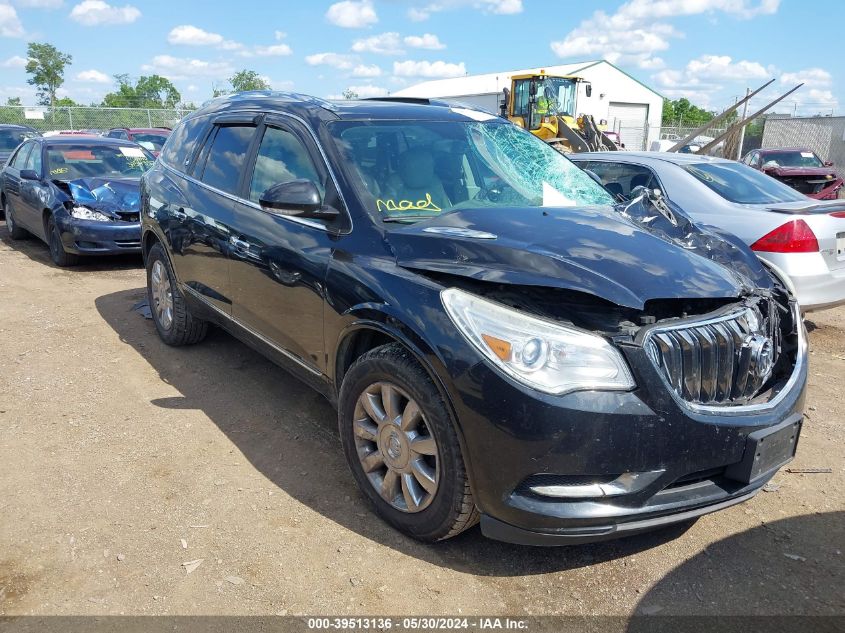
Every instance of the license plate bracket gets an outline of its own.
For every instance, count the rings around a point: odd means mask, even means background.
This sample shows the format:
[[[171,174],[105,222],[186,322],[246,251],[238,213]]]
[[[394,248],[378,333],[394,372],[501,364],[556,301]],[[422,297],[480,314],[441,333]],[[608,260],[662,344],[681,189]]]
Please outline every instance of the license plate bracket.
[[[752,483],[758,479],[777,470],[792,460],[795,454],[802,424],[802,419],[785,421],[777,426],[753,432],[748,435],[746,442],[746,447],[742,461],[731,465],[725,470],[725,477],[745,483]]]

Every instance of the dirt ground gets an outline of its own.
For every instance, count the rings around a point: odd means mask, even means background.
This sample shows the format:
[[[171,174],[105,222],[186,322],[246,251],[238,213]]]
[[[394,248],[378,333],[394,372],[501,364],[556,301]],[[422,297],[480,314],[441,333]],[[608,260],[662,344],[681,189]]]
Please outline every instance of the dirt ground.
[[[319,396],[228,335],[215,331],[204,344],[184,350],[165,347],[133,305],[144,297],[145,278],[139,259],[102,260],[64,271],[50,264],[46,247],[34,239],[12,243],[0,228],[0,615],[45,614],[509,614],[845,614],[845,403],[845,308],[811,315],[811,371],[807,417],[794,468],[831,468],[830,474],[777,474],[772,487],[747,503],[704,518],[689,526],[592,546],[534,550],[484,539],[476,528],[444,544],[425,546],[392,531],[364,506],[339,450],[334,410]],[[202,561],[189,574],[184,563]]]

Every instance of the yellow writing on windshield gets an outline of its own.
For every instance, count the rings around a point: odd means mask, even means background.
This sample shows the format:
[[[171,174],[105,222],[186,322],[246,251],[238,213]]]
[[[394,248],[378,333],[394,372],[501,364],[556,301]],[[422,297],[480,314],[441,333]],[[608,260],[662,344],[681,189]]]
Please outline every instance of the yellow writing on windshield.
[[[441,211],[441,208],[436,205],[433,201],[430,193],[426,193],[425,198],[416,201],[408,200],[401,200],[397,201],[392,199],[385,200],[379,199],[376,200],[378,212],[386,211],[390,212],[397,211],[424,210]]]
[[[50,172],[51,175],[55,175],[67,173],[70,169],[66,167],[60,167],[58,168],[52,169]]]

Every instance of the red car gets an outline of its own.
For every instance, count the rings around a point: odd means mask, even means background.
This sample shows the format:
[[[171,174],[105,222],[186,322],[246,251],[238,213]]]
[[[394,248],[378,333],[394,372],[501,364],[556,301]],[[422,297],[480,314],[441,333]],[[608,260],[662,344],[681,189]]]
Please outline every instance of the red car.
[[[780,149],[766,149],[752,150],[740,162],[763,172],[811,198],[822,200],[833,200],[838,198],[839,191],[845,183],[833,168],[833,163],[822,161],[812,150],[797,148],[784,148]]]
[[[170,128],[162,127],[160,128],[114,128],[107,131],[102,135],[107,137],[127,140],[139,143],[157,157],[172,130]]]

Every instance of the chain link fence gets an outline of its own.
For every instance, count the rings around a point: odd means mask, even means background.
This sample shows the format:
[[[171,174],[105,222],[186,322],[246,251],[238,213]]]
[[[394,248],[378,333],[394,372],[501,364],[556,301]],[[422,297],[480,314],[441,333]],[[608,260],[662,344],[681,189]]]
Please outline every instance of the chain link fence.
[[[762,148],[781,148],[785,147],[807,149],[814,151],[822,160],[832,162],[839,176],[845,177],[845,116],[833,117],[766,118],[763,135]]]
[[[78,130],[101,131],[119,127],[166,127],[173,128],[186,115],[193,110],[179,108],[167,109],[88,107],[61,107],[51,108],[43,106],[8,106],[0,106],[0,124],[21,124],[30,126],[42,132],[57,130]]]

